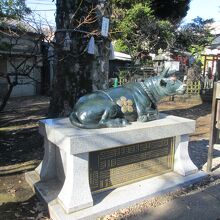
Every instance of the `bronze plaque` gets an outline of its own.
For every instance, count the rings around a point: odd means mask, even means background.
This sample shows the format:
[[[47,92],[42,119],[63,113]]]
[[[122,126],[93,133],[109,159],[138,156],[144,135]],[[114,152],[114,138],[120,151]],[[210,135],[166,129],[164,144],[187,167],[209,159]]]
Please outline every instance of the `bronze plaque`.
[[[97,192],[116,187],[147,178],[164,173],[169,172],[173,169],[174,142],[174,138],[167,138],[158,140],[120,147],[99,151],[89,153],[89,178],[91,190],[93,192]]]

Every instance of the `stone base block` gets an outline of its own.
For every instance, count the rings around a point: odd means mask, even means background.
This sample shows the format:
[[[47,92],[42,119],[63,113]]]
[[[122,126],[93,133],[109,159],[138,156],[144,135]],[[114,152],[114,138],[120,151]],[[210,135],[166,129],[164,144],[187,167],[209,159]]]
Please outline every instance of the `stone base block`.
[[[70,124],[69,119],[49,119],[40,121],[39,131],[44,138],[44,142],[45,154],[42,162],[35,171],[26,174],[27,181],[33,186],[40,197],[47,203],[52,220],[93,219],[99,216],[104,215],[144,200],[150,197],[166,191],[172,190],[181,185],[198,179],[204,176],[204,173],[198,172],[198,168],[194,165],[189,156],[188,149],[189,134],[193,133],[195,129],[195,121],[179,117],[165,115],[161,114],[158,120],[145,123],[135,122],[126,127],[120,128],[86,129],[75,128]],[[89,156],[91,152],[107,150],[135,144],[154,141],[168,138],[172,138],[173,142],[172,153],[172,163],[168,172],[172,170],[175,172],[160,175],[156,177],[144,180],[136,179],[136,183],[127,182],[128,185],[117,188],[113,190],[104,191],[103,193],[93,193],[89,180],[90,171]],[[137,155],[142,155],[143,161],[150,160],[146,153],[140,152],[140,147]],[[100,184],[106,183],[106,175],[104,178]],[[94,182],[99,179],[95,174]],[[146,166],[145,169],[151,168]],[[119,162],[118,166],[122,166]],[[136,159],[133,163],[137,162]]]
[[[39,183],[38,181],[40,180],[38,175],[35,171],[31,171],[33,172],[26,173],[26,179],[30,185],[34,186],[37,194],[47,203],[50,215],[53,220],[92,220],[105,215],[109,214],[122,208],[125,208],[133,205],[137,203],[168,192],[174,191],[183,186],[191,184],[199,181],[203,178],[207,176],[207,174],[201,171],[191,175],[185,176],[181,176],[173,172],[167,173],[160,176],[155,177],[141,181],[121,187],[111,191],[100,193],[93,195],[93,199],[94,205],[88,208],[83,209],[79,211],[68,214],[66,213],[60,204],[56,199],[58,195],[61,188],[59,181],[51,180],[44,182]]]

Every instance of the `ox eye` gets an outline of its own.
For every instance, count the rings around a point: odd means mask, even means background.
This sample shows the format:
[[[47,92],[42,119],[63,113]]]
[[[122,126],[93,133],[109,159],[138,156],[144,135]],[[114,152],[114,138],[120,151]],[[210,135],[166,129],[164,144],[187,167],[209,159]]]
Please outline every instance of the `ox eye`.
[[[160,81],[160,85],[166,87],[167,83],[165,80],[161,79]]]

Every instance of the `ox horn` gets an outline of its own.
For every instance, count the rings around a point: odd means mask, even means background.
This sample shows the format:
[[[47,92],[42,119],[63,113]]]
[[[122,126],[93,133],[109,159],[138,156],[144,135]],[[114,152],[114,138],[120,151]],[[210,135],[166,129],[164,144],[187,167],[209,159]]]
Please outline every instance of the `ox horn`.
[[[165,78],[169,76],[168,72],[169,74],[169,68],[164,68],[164,69],[160,74],[161,76]]]

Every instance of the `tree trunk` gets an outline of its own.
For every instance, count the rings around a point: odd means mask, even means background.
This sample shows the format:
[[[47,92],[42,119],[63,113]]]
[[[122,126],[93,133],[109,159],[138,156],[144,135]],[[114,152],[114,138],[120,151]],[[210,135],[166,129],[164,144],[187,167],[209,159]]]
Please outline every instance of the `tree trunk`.
[[[3,111],[9,99],[13,89],[15,85],[16,84],[11,83],[10,77],[7,75],[6,77],[8,84],[9,87],[7,92],[2,99],[2,101],[0,105],[0,112]]]
[[[51,117],[68,116],[65,112],[65,108],[72,107],[81,96],[94,90],[108,88],[109,56],[110,42],[108,38],[101,36],[100,32],[101,30],[103,16],[109,18],[111,12],[109,2],[101,0],[57,0],[56,4],[57,6],[57,13],[56,18],[57,30],[55,36],[56,41],[55,46],[56,56],[57,62],[55,74],[55,82],[52,94],[49,110],[49,116]],[[95,46],[92,48],[95,50],[94,54],[89,54],[87,50],[89,42],[92,41],[91,37],[94,37]]]
[[[3,111],[9,99],[14,86],[13,85],[9,85],[9,88],[7,92],[3,98],[3,99],[0,106],[0,112]]]

